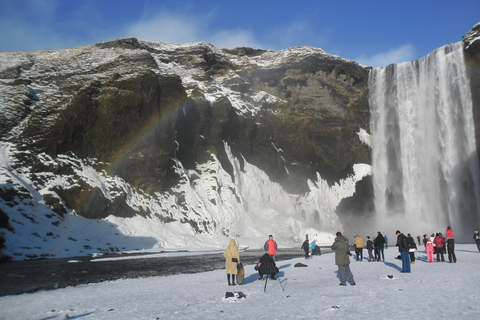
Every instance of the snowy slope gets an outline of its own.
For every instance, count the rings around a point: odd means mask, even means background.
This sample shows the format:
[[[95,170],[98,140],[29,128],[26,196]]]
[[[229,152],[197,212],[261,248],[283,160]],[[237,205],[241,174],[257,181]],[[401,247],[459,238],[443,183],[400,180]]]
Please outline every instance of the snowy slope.
[[[1,200],[0,209],[10,214],[10,224],[16,232],[0,229],[6,240],[4,253],[17,260],[42,257],[69,257],[81,255],[134,250],[195,249],[222,247],[227,238],[226,234],[233,234],[243,245],[254,248],[260,248],[270,233],[286,247],[296,246],[307,235],[321,243],[329,243],[333,238],[333,231],[327,232],[310,228],[311,222],[315,219],[327,230],[341,230],[341,225],[334,210],[342,199],[352,195],[355,190],[355,183],[370,173],[370,165],[355,165],[356,174],[331,187],[319,177],[319,182],[310,182],[311,191],[303,195],[292,195],[287,193],[277,184],[272,182],[264,172],[246,162],[242,171],[237,159],[226,148],[235,172],[235,185],[213,154],[209,162],[190,172],[177,163],[177,171],[183,181],[174,191],[185,195],[184,201],[189,205],[188,216],[179,210],[175,193],[158,194],[154,197],[134,191],[121,179],[96,170],[81,160],[65,156],[62,161],[69,162],[75,170],[75,176],[50,176],[42,190],[35,190],[28,179],[29,173],[16,172],[9,163],[10,144],[1,144],[1,183],[6,184],[13,181],[15,185],[28,189],[31,195],[28,199],[11,204]],[[147,217],[140,216],[125,218],[110,216],[103,220],[92,220],[81,217],[72,212],[61,217],[53,213],[39,196],[44,190],[49,193],[58,185],[62,185],[75,179],[84,181],[103,190],[106,198],[115,197],[119,189],[130,195],[127,200],[132,207],[144,208],[151,212],[168,210],[177,221],[165,223],[154,214]],[[206,223],[215,224],[214,232],[197,233],[187,224],[180,223],[181,219],[193,219],[201,226]],[[45,162],[54,161],[45,155]],[[299,216],[297,212],[304,212],[304,216]]]

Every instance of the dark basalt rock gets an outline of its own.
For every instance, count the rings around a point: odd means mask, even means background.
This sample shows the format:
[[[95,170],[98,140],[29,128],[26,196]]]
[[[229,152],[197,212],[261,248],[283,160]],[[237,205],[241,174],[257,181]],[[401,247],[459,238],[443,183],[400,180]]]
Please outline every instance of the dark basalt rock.
[[[477,145],[480,140],[480,39],[480,22],[469,32],[463,36],[464,52],[465,60],[467,67],[467,71],[469,75],[470,79],[472,97],[473,107],[474,121],[476,125],[475,128]],[[480,149],[477,147],[477,152],[480,158]]]

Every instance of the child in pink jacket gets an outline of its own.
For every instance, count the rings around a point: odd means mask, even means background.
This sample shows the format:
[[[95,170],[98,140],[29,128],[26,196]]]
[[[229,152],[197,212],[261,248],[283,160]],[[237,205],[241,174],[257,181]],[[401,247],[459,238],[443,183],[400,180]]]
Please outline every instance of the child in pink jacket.
[[[427,252],[428,262],[432,262],[434,261],[433,257],[434,249],[432,241],[429,239],[426,244],[425,249],[426,254]]]

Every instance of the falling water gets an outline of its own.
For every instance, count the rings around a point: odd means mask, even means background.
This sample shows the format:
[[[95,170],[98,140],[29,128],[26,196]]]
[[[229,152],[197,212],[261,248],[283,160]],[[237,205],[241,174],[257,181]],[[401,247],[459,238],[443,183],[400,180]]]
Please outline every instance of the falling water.
[[[378,227],[390,232],[400,228],[404,233],[420,234],[445,231],[446,227],[450,225],[459,237],[473,232],[478,227],[480,207],[479,194],[479,166],[476,148],[470,87],[463,59],[462,42],[438,48],[430,54],[419,60],[373,69],[369,78],[372,138],[372,162],[373,178]]]

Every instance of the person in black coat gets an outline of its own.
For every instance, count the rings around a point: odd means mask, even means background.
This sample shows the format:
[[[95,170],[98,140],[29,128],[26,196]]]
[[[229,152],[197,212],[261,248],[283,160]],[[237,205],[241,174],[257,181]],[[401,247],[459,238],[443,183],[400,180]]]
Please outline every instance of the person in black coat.
[[[397,237],[397,241],[396,245],[398,248],[401,256],[402,264],[402,273],[410,273],[411,271],[410,264],[409,249],[408,238],[402,233],[398,230],[396,232]]]
[[[385,260],[384,255],[384,251],[385,239],[381,232],[377,232],[377,236],[374,240],[374,243],[375,249],[377,253],[378,258],[377,261],[383,261]]]
[[[264,280],[264,275],[269,275],[270,273],[270,278],[275,281],[275,276],[279,271],[272,257],[266,253],[260,258],[260,259],[259,263],[255,266],[255,270],[257,270],[259,274],[259,280]]]
[[[415,241],[411,235],[410,232],[407,236],[408,243],[409,247],[409,254],[411,263],[414,264],[415,262],[415,252],[417,248]]]
[[[303,249],[305,253],[305,259],[309,259],[309,250],[310,248],[308,239],[306,239],[303,243],[301,247],[301,249]]]

